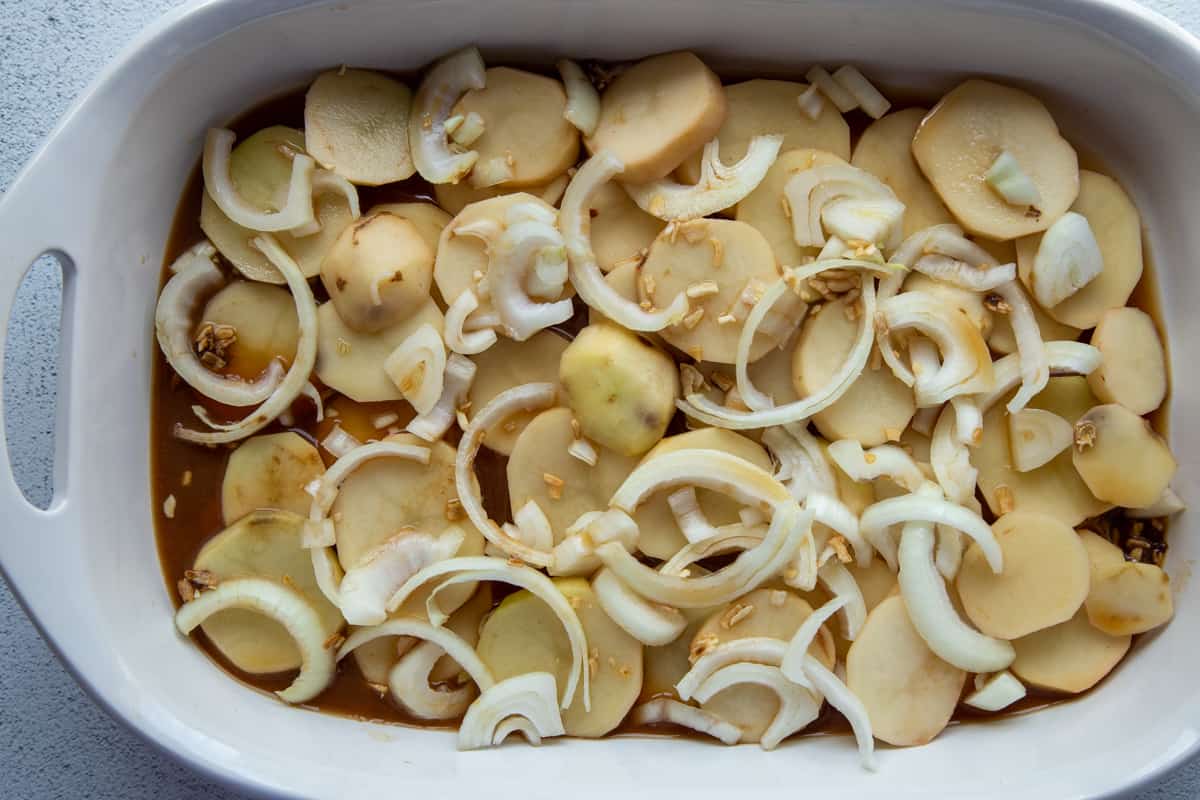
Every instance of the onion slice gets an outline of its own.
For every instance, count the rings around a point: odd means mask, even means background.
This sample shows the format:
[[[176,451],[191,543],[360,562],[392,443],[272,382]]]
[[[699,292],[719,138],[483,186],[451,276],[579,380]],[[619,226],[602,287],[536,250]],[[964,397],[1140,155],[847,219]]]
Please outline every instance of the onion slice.
[[[299,152],[293,156],[288,191],[284,207],[278,211],[263,211],[241,196],[230,172],[230,158],[236,136],[230,129],[210,128],[206,135],[202,164],[202,168],[206,191],[222,212],[233,222],[252,231],[271,233],[299,228],[303,230],[314,221],[313,196],[313,176],[316,164],[310,156]]]
[[[480,659],[475,649],[463,638],[448,628],[433,625],[423,620],[410,617],[391,618],[380,625],[360,628],[352,632],[337,652],[337,661],[341,660],[357,648],[381,637],[404,636],[423,640],[435,644],[454,660],[479,688],[482,692],[494,685],[496,681],[487,665]]]
[[[556,701],[557,690],[554,676],[547,672],[530,672],[508,678],[483,691],[468,709],[460,725],[458,739],[458,749],[465,751],[486,748],[502,743],[507,734],[524,727],[505,726],[504,736],[498,729],[513,717],[526,720],[536,733],[535,743],[544,738],[565,735],[565,730]]]
[[[895,547],[883,541],[888,529],[894,525],[911,522],[926,522],[949,526],[966,534],[978,543],[993,573],[1000,574],[1003,568],[1003,554],[991,528],[979,515],[964,507],[941,498],[920,493],[911,493],[876,502],[864,510],[860,518],[860,523],[863,534],[885,557],[894,571],[897,567]]]
[[[392,696],[411,714],[422,719],[446,720],[458,718],[465,712],[476,695],[475,684],[465,684],[451,690],[433,688],[430,684],[430,676],[435,665],[445,655],[445,651],[433,642],[424,641],[402,656],[389,672],[388,685]]]
[[[710,712],[681,702],[669,697],[658,697],[634,708],[629,718],[630,725],[642,726],[666,723],[686,728],[693,731],[711,736],[728,745],[737,744],[741,737],[741,730],[735,725],[724,720]]]
[[[477,369],[474,363],[470,359],[453,352],[446,361],[443,376],[441,393],[437,401],[429,411],[414,418],[406,427],[406,431],[422,439],[432,442],[441,438],[455,421],[458,407],[465,399],[472,383]]]
[[[561,265],[562,279],[566,279],[566,254],[562,237],[553,225],[542,221],[528,220],[509,224],[490,250],[487,276],[490,295],[506,335],[516,341],[525,341],[537,332],[570,319],[575,311],[571,299],[562,299],[555,302],[535,302],[526,291],[525,286],[539,270],[555,263]]]
[[[1005,670],[988,678],[982,687],[967,697],[964,702],[975,708],[986,711],[999,711],[1011,705],[1026,696],[1026,690],[1023,684],[1009,672]]]
[[[495,332],[488,327],[467,332],[468,318],[479,308],[479,298],[472,289],[464,289],[447,309],[444,320],[444,339],[447,345],[453,352],[465,355],[474,355],[485,351],[495,344],[498,338]]]
[[[828,455],[843,472],[856,482],[869,482],[881,477],[886,477],[908,491],[915,491],[926,482],[925,475],[910,454],[897,445],[880,445],[864,451],[860,442],[856,440],[845,439],[833,442],[828,447]]]
[[[835,598],[845,598],[845,603],[840,610],[842,617],[844,638],[848,641],[854,641],[861,630],[868,614],[862,591],[852,573],[838,560],[834,559],[821,565],[818,571],[818,578],[830,594]]]
[[[462,528],[452,525],[440,535],[436,536],[425,533],[411,532],[394,535],[369,551],[360,562],[345,571],[337,591],[338,606],[347,622],[354,625],[365,626],[380,624],[387,619],[386,602],[410,577],[431,564],[453,557],[465,539]]]
[[[1037,187],[1010,151],[1004,149],[996,158],[985,174],[985,182],[1010,205],[1023,206],[1038,206],[1041,202],[1041,196]]]
[[[810,655],[805,655],[803,670],[805,675],[819,693],[848,720],[854,733],[859,750],[862,766],[869,771],[875,772],[877,768],[874,755],[874,738],[868,712],[859,698],[851,692],[848,686],[818,660]]]
[[[1016,278],[1016,265],[1012,263],[992,266],[984,265],[974,266],[948,256],[934,253],[925,255],[918,259],[911,265],[913,269],[939,281],[975,292],[983,292],[990,291]]]
[[[843,65],[831,75],[832,79],[852,96],[857,106],[874,119],[878,119],[885,114],[892,105],[857,68],[851,65]]]
[[[678,551],[667,561],[659,567],[659,572],[665,575],[682,576],[685,570],[693,564],[702,559],[729,552],[747,550],[760,544],[765,536],[767,528],[765,524],[753,523],[735,523],[717,529],[716,533],[708,539],[687,544]]]
[[[778,667],[752,663],[735,663],[720,669],[707,679],[696,691],[694,695],[701,703],[706,702],[718,693],[735,685],[754,684],[771,690],[778,696],[780,703],[775,716],[759,741],[763,750],[772,750],[786,737],[805,728],[817,718],[821,703],[808,690],[786,678]]]
[[[1013,280],[994,289],[1011,307],[1009,316],[1016,344],[1021,376],[1021,388],[1007,404],[1008,413],[1015,413],[1021,410],[1047,385],[1050,374],[1050,365],[1038,323],[1031,306],[1017,282]]]
[[[689,486],[671,493],[667,498],[668,504],[677,524],[689,542],[695,542],[708,539],[717,534],[716,529],[707,518],[699,505],[698,497],[694,488]]]
[[[632,517],[617,508],[604,511],[585,512],[566,530],[567,536],[553,549],[553,563],[548,567],[549,574],[557,576],[584,576],[592,574],[602,567],[602,563],[595,553],[596,548],[608,542],[615,542],[628,551],[633,551],[636,547],[639,530]]]
[[[1053,341],[1045,343],[1045,355],[1050,375],[1077,374],[1086,376],[1100,366],[1102,358],[1099,350],[1091,345],[1073,341]],[[976,399],[982,413],[986,413],[997,401],[1020,383],[1023,376],[1019,353],[1013,353],[996,361],[993,366],[995,380],[993,388]]]
[[[892,189],[868,172],[844,163],[811,167],[795,173],[785,184],[784,191],[792,212],[793,239],[801,247],[820,247],[826,243],[826,231],[848,242],[854,240],[893,247],[898,244],[905,207],[897,198]]]
[[[384,361],[383,368],[393,383],[419,415],[428,414],[433,408],[442,394],[446,363],[446,350],[441,336],[431,324],[425,323],[401,342]]]
[[[598,92],[579,65],[572,60],[562,59],[556,65],[564,85],[567,99],[563,117],[580,131],[584,136],[589,137],[593,135],[597,126],[600,112],[600,100]]]
[[[675,685],[676,692],[684,701],[692,699],[701,685],[722,668],[737,663],[754,663],[778,667],[782,661],[787,650],[788,643],[780,639],[762,636],[754,636],[726,641],[705,652],[694,661],[688,671]],[[803,675],[798,685],[809,687]]]
[[[677,639],[687,626],[687,620],[676,608],[650,603],[629,588],[608,569],[602,569],[594,577],[592,583],[599,605],[610,618],[630,635],[647,646],[663,646]]]
[[[1043,308],[1053,308],[1073,295],[1097,277],[1105,267],[1103,257],[1088,219],[1077,212],[1067,211],[1043,234],[1034,258],[1030,279],[1034,296]]]
[[[445,126],[455,104],[463,94],[470,90],[484,88],[486,83],[485,64],[476,47],[468,47],[444,58],[429,68],[414,98],[410,120],[409,137],[414,165],[423,178],[433,184],[455,183],[470,171],[478,159],[477,151],[455,153],[449,148]]]
[[[689,485],[722,493],[745,505],[753,506],[766,513],[779,506],[792,504],[793,500],[786,488],[763,469],[737,456],[721,451],[702,449],[685,449],[664,454],[643,462],[630,473],[611,498],[610,505],[630,514],[651,495],[683,485]]]
[[[360,204],[356,188],[348,179],[329,170],[321,169],[316,169],[313,174],[312,185],[312,193],[314,198],[322,194],[331,193],[340,194],[345,199],[351,220],[358,220],[361,216]],[[294,228],[288,231],[293,237],[302,237],[312,235],[322,230],[322,222],[314,213],[314,219],[309,223]]]
[[[819,441],[810,433],[805,425],[797,423],[768,428],[762,435],[762,442],[770,451],[778,465],[776,478],[785,484],[795,499],[802,500],[815,492],[836,496],[837,490],[834,474]]]
[[[847,597],[835,597],[815,610],[805,618],[791,638],[779,666],[784,675],[795,682],[805,684],[805,659],[823,624],[848,603]]]

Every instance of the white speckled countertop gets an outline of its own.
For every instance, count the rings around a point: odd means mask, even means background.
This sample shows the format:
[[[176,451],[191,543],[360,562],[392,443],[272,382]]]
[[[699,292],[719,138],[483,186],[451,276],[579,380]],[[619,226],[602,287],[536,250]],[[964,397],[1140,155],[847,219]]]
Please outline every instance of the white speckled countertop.
[[[85,695],[56,660],[0,580],[0,796],[12,800],[31,798],[119,798],[123,800],[236,797],[221,787],[188,771],[113,721]],[[77,94],[139,29],[181,0],[0,0],[0,191],[7,187]],[[53,270],[40,263],[26,282],[14,308],[3,372],[6,424],[11,459],[20,484],[35,502],[46,503],[50,496],[50,452],[53,421],[58,283]],[[1192,762],[1140,795],[1143,800],[1173,800],[1200,796],[1200,762]],[[1148,0],[1146,4],[1194,31],[1200,33],[1200,0]]]

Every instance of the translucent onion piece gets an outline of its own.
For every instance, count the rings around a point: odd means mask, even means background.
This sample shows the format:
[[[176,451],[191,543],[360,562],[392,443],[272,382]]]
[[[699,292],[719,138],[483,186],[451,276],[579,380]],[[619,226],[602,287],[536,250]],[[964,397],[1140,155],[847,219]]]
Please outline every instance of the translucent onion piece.
[[[280,583],[261,577],[239,577],[221,581],[213,589],[200,592],[178,609],[174,621],[180,633],[187,635],[211,616],[227,609],[244,609],[264,615],[283,626],[295,641],[301,657],[300,672],[288,687],[275,693],[287,703],[299,703],[308,701],[320,694],[334,680],[336,663],[332,651],[326,648],[327,636],[317,612],[302,594]]]
[[[572,442],[568,447],[568,453],[573,457],[581,461],[589,466],[595,466],[598,461],[598,454],[593,444],[585,438],[572,440]]]
[[[357,648],[381,637],[406,636],[430,642],[438,646],[463,669],[481,691],[485,691],[496,683],[491,671],[468,642],[448,628],[433,625],[423,620],[410,617],[400,617],[390,619],[379,625],[357,629],[350,634],[337,652],[337,660],[341,660]]]
[[[913,269],[937,280],[972,291],[981,292],[989,291],[1016,278],[1016,267],[1014,263],[992,266],[981,265],[975,266],[941,254],[929,254],[918,258],[912,266]]]
[[[429,68],[413,100],[413,109],[410,118],[410,141],[414,165],[421,176],[432,184],[455,183],[470,171],[478,158],[476,150],[454,154],[448,146],[445,124],[459,98],[469,90],[484,88],[486,80],[484,63],[477,49],[470,46],[444,58]]]
[[[502,744],[512,735],[519,734],[532,746],[541,746],[542,738],[535,726],[526,718],[519,716],[512,716],[497,725],[493,737],[493,746],[498,746]]]
[[[609,509],[603,512],[595,511],[585,513],[566,530],[567,536],[553,549],[553,562],[547,570],[554,576],[587,576],[601,568],[602,563],[595,553],[596,548],[608,542],[615,542],[631,553],[636,547],[640,530],[629,515],[618,509]]]
[[[909,360],[915,385],[923,392],[928,393],[928,388],[932,380],[936,377],[941,365],[941,361],[938,349],[934,342],[923,336],[909,338],[908,345]],[[889,342],[885,342],[880,354],[890,356],[888,363],[893,372],[897,371],[896,361],[903,370],[903,363]]]
[[[926,522],[946,525],[962,532],[977,542],[993,572],[1000,575],[1003,568],[1003,557],[1002,552],[991,528],[979,515],[964,507],[941,498],[914,493],[910,493],[876,502],[864,510],[860,518],[860,524],[863,534],[887,559],[889,564],[895,571],[897,564],[893,547],[886,545],[881,550],[879,543],[891,526],[909,522]]]
[[[910,426],[913,430],[925,436],[931,436],[939,415],[941,411],[941,407],[933,406],[922,408],[917,410],[912,419]]]
[[[492,302],[500,318],[505,334],[516,341],[524,341],[539,331],[570,319],[574,311],[572,302],[569,298],[547,303],[534,301],[526,291],[527,273],[532,272],[536,261],[550,260],[563,264],[565,277],[565,253],[562,237],[553,225],[538,221],[528,220],[509,225],[490,251],[487,277]]]
[[[223,213],[233,222],[249,230],[267,233],[307,227],[314,221],[313,196],[313,177],[315,162],[308,155],[300,153],[293,156],[287,197],[284,207],[278,211],[264,211],[242,198],[230,173],[230,158],[236,136],[231,130],[220,128],[210,128],[206,135],[202,166],[206,191]]]
[[[1126,515],[1135,518],[1149,518],[1170,516],[1186,510],[1186,505],[1180,496],[1171,488],[1167,487],[1158,501],[1149,506],[1127,510]]]
[[[429,414],[442,394],[446,361],[446,351],[441,335],[430,323],[422,325],[395,348],[384,361],[383,368],[393,383],[418,414]]]
[[[356,220],[361,217],[361,213],[358,195],[356,188],[348,179],[329,170],[321,169],[316,169],[313,174],[312,183],[312,193],[314,197],[328,193],[340,194],[345,199],[351,220]],[[321,220],[314,214],[313,220],[309,223],[292,228],[289,232],[293,237],[302,237],[315,234],[321,230]]]
[[[821,565],[817,576],[827,590],[836,598],[845,598],[845,604],[840,610],[843,627],[843,637],[848,641],[855,641],[866,619],[867,611],[864,597],[853,574],[841,563],[834,558]]]
[[[1050,374],[1050,366],[1041,332],[1032,308],[1018,282],[1014,280],[994,289],[1011,307],[1009,317],[1016,344],[1021,374],[1021,388],[1006,406],[1010,413],[1018,412],[1046,387]]]
[[[548,551],[553,548],[553,532],[550,522],[541,508],[535,500],[530,499],[514,514],[514,521],[523,541],[535,550]]]
[[[506,158],[498,157],[493,157],[476,163],[472,169],[470,181],[471,185],[479,190],[495,186],[511,180],[515,177],[515,171],[513,166]]]
[[[839,83],[823,68],[819,66],[813,66],[805,75],[806,80],[811,84],[816,86],[837,108],[840,112],[845,113],[857,107],[857,100],[846,88]]]
[[[915,460],[901,447],[894,445],[879,445],[864,452],[861,443],[855,440],[846,439],[833,442],[828,447],[828,455],[843,472],[856,482],[869,482],[881,477],[886,477],[908,491],[915,491],[926,482],[925,476]]]
[[[945,223],[923,229],[912,234],[892,253],[891,261],[915,268],[916,262],[930,255],[940,255],[983,271],[998,264],[996,259],[979,245],[966,239],[961,228],[955,224]],[[894,275],[884,280],[879,287],[879,302],[896,294],[901,288],[904,275]]]
[[[862,535],[859,520],[848,507],[832,494],[817,492],[809,494],[803,506],[814,514],[814,521],[831,529],[845,538],[850,544],[860,566],[868,566],[871,560],[872,547]]]
[[[961,532],[945,526],[938,526],[934,560],[938,570],[946,580],[955,580],[961,565],[963,550],[963,538]]]
[[[573,61],[562,59],[556,65],[565,87],[567,102],[563,115],[565,119],[578,129],[585,137],[593,136],[598,123],[600,108],[599,94],[580,66]]]
[[[172,275],[163,288],[157,302],[155,316],[155,333],[160,349],[174,370],[188,385],[205,396],[226,405],[242,407],[260,404],[276,390],[283,378],[284,370],[279,360],[272,360],[267,369],[252,383],[236,377],[219,375],[206,368],[195,353],[190,315],[197,302],[224,284],[224,277],[214,261],[216,250],[207,240],[185,251],[171,266]]]
[[[784,675],[795,682],[805,683],[805,659],[823,624],[848,603],[847,597],[835,597],[815,610],[805,618],[791,638],[779,666]]]
[[[817,659],[807,654],[804,661],[804,673],[818,693],[824,696],[827,701],[845,717],[852,727],[858,747],[862,766],[869,771],[876,771],[877,767],[874,755],[874,736],[868,713],[862,702],[850,690],[847,685]]]
[[[689,486],[678,490],[670,494],[667,499],[668,504],[677,524],[689,542],[696,542],[708,539],[717,533],[715,528],[709,521],[700,507],[698,497],[694,488]]]
[[[479,307],[479,299],[472,289],[462,291],[446,311],[444,322],[444,336],[447,347],[454,352],[464,355],[474,355],[485,351],[498,341],[496,333],[488,327],[467,332],[468,319]]]
[[[1026,687],[1009,672],[1005,670],[988,678],[984,685],[965,699],[966,704],[978,709],[986,711],[999,711],[1011,705],[1026,696]]]
[[[1052,341],[1045,343],[1045,354],[1050,374],[1055,375],[1073,374],[1087,375],[1100,366],[1102,358],[1100,351],[1091,345],[1073,341]],[[997,360],[993,365],[995,380],[993,388],[976,399],[982,413],[986,413],[996,402],[1020,383],[1022,379],[1022,371],[1019,353],[1014,353]]]
[[[315,406],[315,422],[319,423],[324,420],[324,404],[321,395],[311,380],[301,389],[301,394],[309,398]]]
[[[458,749],[465,751],[486,748],[503,741],[503,737],[497,737],[497,729],[510,718],[517,717],[527,720],[536,732],[537,740],[566,734],[556,701],[557,693],[554,675],[547,672],[531,672],[508,678],[483,691],[468,709],[460,725],[458,739]]]
[[[1009,446],[1013,468],[1019,472],[1029,472],[1049,462],[1073,443],[1074,433],[1071,423],[1050,411],[1036,408],[1026,408],[1008,415]]]
[[[759,636],[729,640],[709,649],[693,662],[689,670],[675,685],[676,693],[685,701],[693,699],[698,688],[718,671],[729,665],[740,663],[753,663],[777,667],[781,664],[789,644],[781,639]],[[810,687],[805,676],[801,675],[797,685]]]
[[[1007,204],[1021,206],[1035,206],[1041,203],[1041,194],[1027,173],[1022,170],[1017,160],[1010,151],[1004,150],[996,158],[985,174],[985,180],[992,189],[1004,199]]]
[[[486,129],[483,117],[474,111],[470,111],[464,116],[455,116],[447,120],[445,127],[453,142],[465,148],[469,147],[483,135]],[[452,129],[451,122],[457,120]]]
[[[956,434],[960,442],[967,445],[978,445],[982,440],[982,434],[983,416],[975,399],[971,397],[961,395],[952,398],[950,402],[955,414],[955,420]]]
[[[1097,277],[1104,268],[1103,256],[1087,218],[1076,212],[1068,211],[1046,230],[1036,251],[1031,273],[1032,292],[1042,308],[1052,308],[1070,297]]]
[[[700,162],[700,178],[694,185],[682,184],[668,178],[644,184],[625,184],[625,189],[638,206],[648,213],[666,221],[685,221],[711,215],[736,205],[759,185],[776,159],[783,141],[782,135],[759,135],[751,139],[744,157],[730,167],[720,161],[719,141],[714,139],[705,145]]]
[[[844,164],[828,164],[796,172],[785,184],[784,191],[792,212],[793,239],[802,247],[820,247],[826,243],[826,230],[846,241],[856,240],[876,244],[898,245],[898,237],[905,207],[888,186],[866,171]]]
[[[430,684],[430,677],[434,667],[445,654],[444,650],[432,642],[425,641],[402,656],[389,672],[388,685],[392,696],[411,714],[419,718],[441,720],[458,718],[465,712],[476,695],[476,687],[472,684],[466,684],[453,689],[434,688]]]
[[[437,401],[429,411],[414,418],[406,427],[406,431],[422,439],[432,442],[441,438],[456,420],[456,413],[459,407],[465,400],[476,373],[476,366],[471,360],[457,353],[451,353],[446,362],[441,392]]]
[[[798,96],[798,103],[801,110],[810,120],[816,120],[823,111],[824,105],[818,87],[814,84],[810,84],[807,89]]]
[[[858,107],[874,119],[878,119],[886,114],[891,104],[870,82],[855,66],[846,65],[833,72],[832,79],[848,92],[854,99]]]
[[[630,725],[639,726],[667,723],[686,728],[693,731],[711,736],[728,745],[737,744],[741,737],[741,730],[735,725],[724,720],[712,713],[668,697],[658,697],[634,708],[629,718]]]
[[[706,702],[718,693],[733,686],[744,684],[756,684],[772,690],[779,698],[779,707],[774,718],[760,739],[760,746],[765,750],[772,750],[786,737],[805,728],[817,718],[821,703],[806,689],[785,677],[778,667],[751,663],[737,663],[722,668],[712,675],[696,690],[695,697],[701,702]]]
[[[430,450],[426,447],[382,441],[361,445],[335,461],[318,480],[309,512],[309,520],[318,521],[327,517],[343,482],[353,471],[366,462],[377,458],[390,457],[405,459],[427,465],[430,460]]]
[[[660,646],[668,644],[678,638],[687,626],[687,619],[676,609],[648,602],[630,589],[608,569],[601,569],[593,579],[592,586],[601,607],[608,616],[631,636],[648,646]]]
[[[932,468],[945,496],[955,503],[964,504],[975,495],[978,472],[970,462],[970,453],[957,431],[957,414],[952,406],[945,406],[942,411],[935,426],[930,443],[930,456]],[[984,410],[982,403],[977,403],[980,411]]]
[[[561,206],[559,223],[567,249],[570,280],[580,297],[587,305],[614,322],[632,331],[643,332],[658,331],[682,320],[689,310],[689,301],[684,292],[680,292],[665,310],[645,311],[635,302],[621,295],[605,278],[597,263],[590,241],[591,199],[595,191],[625,169],[623,163],[609,151],[605,150],[594,155],[581,165],[568,185]]]
[[[722,493],[745,505],[755,506],[766,513],[781,505],[792,505],[792,498],[786,488],[763,469],[737,456],[721,451],[702,449],[685,449],[664,454],[643,462],[628,476],[610,500],[610,505],[631,514],[651,494],[677,487],[689,485]]]
[[[349,624],[364,626],[381,624],[387,617],[386,602],[410,577],[431,564],[453,557],[464,541],[464,532],[457,526],[451,526],[438,537],[427,533],[403,533],[390,538],[368,552],[361,561],[346,571],[340,583],[338,593],[338,607]]]
[[[680,576],[689,566],[702,559],[728,552],[746,550],[754,547],[761,543],[766,533],[766,525],[757,523],[741,523],[724,526],[718,529],[715,535],[708,539],[691,543],[682,548],[666,562],[659,567],[659,571],[665,575]]]
[[[837,493],[836,481],[832,469],[818,440],[800,423],[771,427],[762,433],[762,443],[767,446],[778,464],[777,479],[784,483],[796,500],[802,500],[814,492],[832,495]]]

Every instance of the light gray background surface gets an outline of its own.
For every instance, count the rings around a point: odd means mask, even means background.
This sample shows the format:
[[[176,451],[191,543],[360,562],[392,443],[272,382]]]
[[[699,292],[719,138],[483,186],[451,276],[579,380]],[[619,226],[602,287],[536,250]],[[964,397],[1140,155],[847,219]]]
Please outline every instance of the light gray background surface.
[[[54,658],[4,584],[0,580],[0,797],[18,800],[29,798],[119,798],[123,800],[236,797],[222,787],[191,773],[113,721],[86,696]],[[0,0],[0,190],[5,189],[79,92],[137,31],[180,0]],[[5,416],[11,459],[19,481],[34,502],[47,503],[50,496],[50,466],[59,281],[51,263],[38,263],[22,290],[15,305],[3,369]],[[1192,763],[1140,795],[1146,800],[1200,797],[1200,763]],[[1200,0],[1147,0],[1146,4],[1200,34]],[[3,269],[18,269],[21,265],[5,263]],[[19,535],[20,531],[1,531],[0,535]]]

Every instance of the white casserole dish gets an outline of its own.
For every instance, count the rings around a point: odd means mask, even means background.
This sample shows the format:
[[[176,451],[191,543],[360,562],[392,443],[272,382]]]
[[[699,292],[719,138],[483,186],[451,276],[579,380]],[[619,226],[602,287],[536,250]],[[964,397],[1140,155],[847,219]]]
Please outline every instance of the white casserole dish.
[[[1200,337],[1200,275],[1192,264],[1200,248],[1200,160],[1193,155],[1200,119],[1200,43],[1177,27],[1129,2],[1114,0],[913,0],[909,2],[744,0],[734,7],[723,0],[456,0],[323,2],[209,0],[168,16],[137,39],[77,103],[0,203],[0,338],[5,334],[11,300],[28,264],[48,249],[67,255],[54,502],[45,513],[26,504],[0,458],[0,567],[35,622],[82,684],[113,714],[185,762],[245,790],[274,795],[328,797],[517,795],[633,796],[683,792],[694,797],[805,791],[829,796],[1088,797],[1127,791],[1188,758],[1200,744],[1200,645],[1191,633],[1200,622],[1200,588],[1189,576],[1200,546],[1194,517],[1185,514],[1173,527],[1168,569],[1174,580],[1177,620],[1156,636],[1144,638],[1123,666],[1091,696],[1025,717],[951,728],[929,747],[880,752],[881,775],[863,773],[850,739],[812,738],[769,755],[754,747],[724,748],[688,740],[625,738],[600,743],[573,741],[468,754],[455,752],[453,735],[357,722],[293,709],[231,680],[175,632],[153,538],[148,462],[151,323],[161,257],[181,186],[200,153],[203,130],[335,63],[413,69],[464,43],[477,42],[492,59],[551,61],[560,54],[618,59],[678,48],[694,48],[720,71],[800,75],[809,64],[855,62],[884,84],[943,90],[965,74],[990,75],[1028,87],[1048,100],[1068,138],[1096,154],[1132,193],[1142,213],[1176,359],[1170,438],[1181,465],[1175,486],[1185,498],[1200,499],[1200,428],[1184,421],[1200,395],[1200,375],[1187,369],[1187,345]]]

